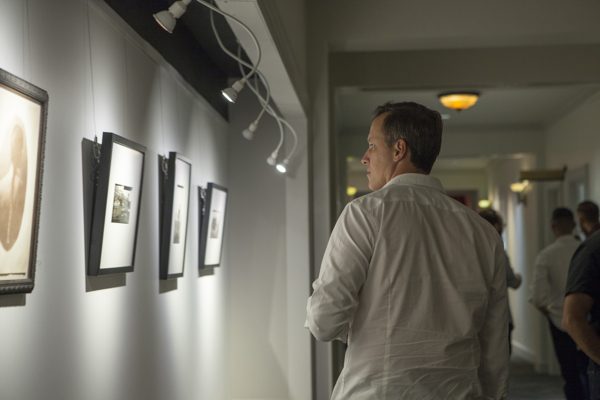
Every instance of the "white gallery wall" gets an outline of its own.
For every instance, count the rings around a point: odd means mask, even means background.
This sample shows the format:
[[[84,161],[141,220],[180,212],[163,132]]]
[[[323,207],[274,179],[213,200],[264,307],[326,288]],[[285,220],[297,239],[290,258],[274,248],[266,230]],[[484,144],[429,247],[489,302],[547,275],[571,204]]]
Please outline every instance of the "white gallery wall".
[[[236,225],[228,234],[231,243],[237,243],[231,253],[230,309],[231,317],[230,345],[231,389],[232,398],[268,398],[283,399],[288,397],[287,376],[286,290],[285,247],[285,179],[264,161],[274,149],[279,139],[276,123],[266,115],[261,122],[251,143],[240,134],[256,116],[260,110],[250,91],[243,91],[235,105],[231,107],[231,145],[229,152],[232,170],[229,210],[230,221],[245,221]]]
[[[170,282],[158,282],[159,208],[157,155],[176,150],[192,160],[192,185],[205,185],[209,180],[230,187],[228,164],[228,123],[187,86],[170,67],[101,2],[73,0],[0,0],[0,67],[47,90],[50,98],[35,287],[31,294],[3,296],[0,300],[0,398],[13,400],[202,399],[228,399],[228,286],[230,238],[226,238],[223,264],[212,273],[199,276],[197,267],[198,217],[198,198],[192,186],[185,272],[184,277]],[[134,272],[95,278],[86,277],[86,207],[83,193],[90,177],[81,174],[90,155],[82,151],[84,138],[90,140],[103,131],[111,131],[147,147],[136,259]]]
[[[289,177],[280,174],[265,161],[276,147],[280,139],[278,125],[267,114],[263,117],[252,141],[245,140],[240,133],[260,112],[258,104],[249,91],[243,91],[235,105],[230,107],[230,145],[229,149],[230,187],[230,218],[228,242],[236,244],[229,248],[230,284],[228,290],[231,320],[229,340],[230,360],[229,384],[232,399],[293,399],[302,400],[311,398],[310,335],[304,327],[305,309],[310,284],[308,265],[308,195],[306,189],[306,173],[303,168],[291,169]],[[306,165],[306,156],[297,152],[292,165],[299,163]],[[286,154],[285,147],[279,153],[282,158]],[[286,132],[285,141],[290,143],[290,137]]]
[[[527,302],[530,296],[529,287],[532,281],[534,260],[539,250],[539,239],[540,221],[538,217],[538,204],[537,191],[533,190],[527,193],[526,202],[520,202],[517,198],[516,194],[510,191],[510,184],[519,180],[519,170],[528,170],[537,168],[535,155],[523,155],[519,157],[505,157],[491,160],[488,166],[489,196],[492,203],[492,207],[500,212],[506,224],[503,236],[505,247],[513,269],[517,273],[521,274],[523,280],[521,286],[517,289],[508,289],[510,305],[515,328],[512,339],[514,353],[534,363],[540,358],[541,346],[540,348],[542,320],[541,314]]]

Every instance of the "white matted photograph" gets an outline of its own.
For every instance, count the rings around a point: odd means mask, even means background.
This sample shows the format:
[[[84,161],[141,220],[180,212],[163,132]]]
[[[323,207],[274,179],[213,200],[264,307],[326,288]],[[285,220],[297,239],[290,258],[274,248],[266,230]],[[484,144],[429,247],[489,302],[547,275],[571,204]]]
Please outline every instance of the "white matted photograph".
[[[169,279],[183,276],[187,238],[187,233],[191,176],[191,162],[176,152],[170,152],[167,164],[167,169],[163,191],[161,211],[162,215],[161,222],[160,267],[160,279]]]
[[[47,92],[5,71],[0,69],[0,294],[15,293],[27,293],[33,291],[36,260],[44,152],[48,102]]]
[[[200,267],[212,267],[220,265],[222,253],[225,222],[226,222],[226,212],[228,192],[226,188],[213,183],[208,183],[204,197],[201,196],[201,203],[202,216],[200,238]]]
[[[104,132],[94,197],[88,269],[88,274],[95,275],[123,272],[132,272],[134,266],[143,178],[145,147],[121,137],[113,133]]]

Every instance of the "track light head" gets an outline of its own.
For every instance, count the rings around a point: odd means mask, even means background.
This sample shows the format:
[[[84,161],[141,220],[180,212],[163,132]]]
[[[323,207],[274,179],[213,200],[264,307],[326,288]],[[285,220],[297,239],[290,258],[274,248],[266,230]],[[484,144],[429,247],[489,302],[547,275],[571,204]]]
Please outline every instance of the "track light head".
[[[226,100],[231,103],[235,103],[237,99],[237,92],[230,87],[229,88],[223,89],[221,93]]]
[[[192,0],[178,0],[171,5],[168,10],[164,10],[154,14],[153,16],[157,23],[165,30],[169,33],[172,33],[175,27],[177,20],[186,12],[187,6]]]
[[[153,14],[155,20],[163,29],[169,33],[172,33],[176,24],[176,20],[170,12],[166,10],[164,10],[157,13]]]
[[[276,168],[277,171],[282,174],[285,174],[287,171],[288,160],[286,159],[279,163],[277,163]]]
[[[240,91],[244,88],[246,81],[245,77],[240,79],[234,82],[234,84],[230,87],[222,90],[222,94],[225,98],[225,99],[231,103],[235,103],[237,100],[238,95]]]
[[[257,121],[253,121],[249,126],[249,127],[243,130],[242,135],[245,139],[250,140],[252,140],[254,137],[254,132],[256,131],[257,127]]]
[[[278,152],[279,149],[274,150],[271,154],[267,159],[267,164],[272,165],[270,166],[275,166],[277,162]]]

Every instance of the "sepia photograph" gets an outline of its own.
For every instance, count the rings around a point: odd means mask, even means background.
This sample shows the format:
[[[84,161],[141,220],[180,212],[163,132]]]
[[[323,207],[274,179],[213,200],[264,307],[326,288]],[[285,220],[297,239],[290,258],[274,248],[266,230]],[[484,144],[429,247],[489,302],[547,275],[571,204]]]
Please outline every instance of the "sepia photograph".
[[[20,232],[23,219],[26,193],[27,175],[27,152],[25,136],[25,132],[22,122],[17,119],[14,124],[10,127],[0,143],[0,243],[6,251],[10,251],[14,244]]]
[[[33,289],[36,257],[39,218],[44,141],[46,128],[48,94],[46,92],[1,69],[0,71],[0,294],[7,293],[29,292]]]

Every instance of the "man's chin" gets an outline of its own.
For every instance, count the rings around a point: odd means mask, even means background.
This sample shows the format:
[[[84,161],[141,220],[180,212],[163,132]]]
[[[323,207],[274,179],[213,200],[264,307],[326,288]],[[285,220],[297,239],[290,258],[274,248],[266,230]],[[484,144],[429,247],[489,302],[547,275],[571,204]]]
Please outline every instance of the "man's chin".
[[[370,182],[369,181],[368,187],[371,191],[375,191],[380,189],[383,185],[379,185],[373,184]]]

